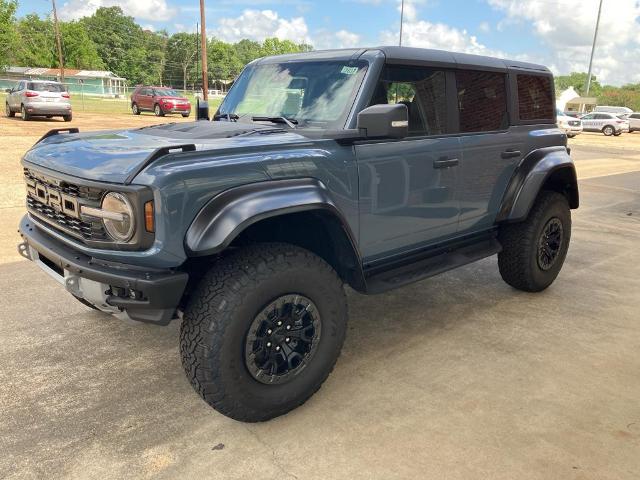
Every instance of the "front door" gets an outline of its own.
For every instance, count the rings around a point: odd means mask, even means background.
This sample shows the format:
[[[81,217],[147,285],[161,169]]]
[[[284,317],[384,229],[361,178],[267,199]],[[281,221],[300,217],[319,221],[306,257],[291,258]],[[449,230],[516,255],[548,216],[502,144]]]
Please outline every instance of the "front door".
[[[459,212],[456,192],[460,154],[459,138],[447,135],[446,71],[422,67],[386,66],[370,104],[404,103],[409,111],[409,136],[401,140],[363,142],[355,146],[359,175],[360,203],[360,245],[365,261],[372,261],[394,253],[400,254],[419,248],[456,233]]]

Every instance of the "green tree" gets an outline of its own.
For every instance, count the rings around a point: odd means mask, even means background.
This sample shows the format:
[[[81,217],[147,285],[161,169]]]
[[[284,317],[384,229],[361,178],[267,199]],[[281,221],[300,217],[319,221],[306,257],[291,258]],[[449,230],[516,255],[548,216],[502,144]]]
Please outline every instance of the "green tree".
[[[55,37],[53,27],[53,23],[48,19],[42,19],[36,14],[29,14],[19,20],[17,24],[17,30],[20,40],[15,56],[15,62],[22,66],[51,68],[57,65],[56,49]]]
[[[90,37],[96,46],[99,55],[107,70],[111,71],[122,77],[126,78],[132,83],[138,83],[144,81],[146,74],[145,63],[146,55],[144,34],[142,28],[134,21],[133,17],[125,15],[120,7],[99,7],[94,14],[80,20],[86,27]]]
[[[0,69],[3,69],[11,63],[15,63],[13,54],[18,44],[18,36],[16,28],[16,21],[15,14],[18,5],[17,0],[0,0]]]
[[[586,87],[588,74],[583,72],[572,72],[571,74],[562,76],[556,76],[555,81],[556,89],[560,92],[565,90],[570,87],[573,87],[582,96],[586,96]],[[589,96],[596,97],[602,93],[602,87],[594,74],[591,81]]]
[[[174,86],[181,83],[183,89],[187,89],[187,84],[195,82],[196,71],[195,66],[197,46],[199,40],[198,35],[181,32],[173,35],[168,39],[166,51],[166,65],[164,74],[166,83]]]
[[[233,47],[239,60],[243,66],[258,58],[262,56],[262,45],[258,42],[246,39],[243,39],[233,45]]]
[[[208,57],[208,69],[209,77],[214,80],[227,80],[232,79],[239,74],[244,65],[233,45],[221,41],[214,38],[209,43],[207,47]]]
[[[67,68],[74,68],[84,70],[99,70],[104,68],[104,64],[98,53],[98,50],[94,42],[90,38],[85,24],[77,21],[59,23],[62,38],[64,62]]]
[[[281,40],[275,37],[265,39],[262,46],[262,56],[286,54],[291,53],[297,53],[302,51],[309,46],[305,44],[298,45],[289,40]]]

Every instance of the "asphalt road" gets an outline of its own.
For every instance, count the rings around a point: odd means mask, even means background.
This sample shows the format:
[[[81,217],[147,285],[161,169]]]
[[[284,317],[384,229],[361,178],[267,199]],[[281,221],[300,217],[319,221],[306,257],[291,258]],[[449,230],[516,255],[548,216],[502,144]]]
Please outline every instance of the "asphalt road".
[[[381,296],[368,297],[349,292],[350,320],[348,339],[334,373],[319,392],[302,407],[285,416],[263,424],[242,424],[219,415],[201,401],[186,382],[178,358],[178,323],[165,328],[122,322],[84,308],[28,261],[0,264],[0,432],[0,479],[45,478],[84,479],[141,478],[388,479],[425,478],[468,479],[640,479],[640,164],[637,151],[575,147],[574,154],[581,177],[582,208],[574,212],[573,242],[564,268],[555,284],[540,295],[514,291],[500,280],[495,257]],[[630,171],[635,163],[637,172],[597,177],[617,164]]]

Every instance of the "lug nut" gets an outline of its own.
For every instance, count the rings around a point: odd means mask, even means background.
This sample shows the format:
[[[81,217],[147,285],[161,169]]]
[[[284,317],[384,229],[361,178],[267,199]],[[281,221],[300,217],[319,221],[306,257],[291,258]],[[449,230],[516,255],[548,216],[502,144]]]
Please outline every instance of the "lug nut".
[[[290,324],[289,326],[288,324],[286,327],[286,330],[290,330],[291,328]]]
[[[282,324],[282,321],[278,321],[277,324],[279,326],[283,325]]]
[[[271,345],[271,342],[267,342],[266,345],[267,347],[271,347],[272,343]]]
[[[270,329],[268,329],[267,332],[267,334],[271,335],[272,334],[272,330]]]
[[[290,342],[290,338],[288,337],[286,337],[285,340],[286,343],[289,343]]]
[[[280,350],[280,346],[276,346],[275,350],[278,351]]]

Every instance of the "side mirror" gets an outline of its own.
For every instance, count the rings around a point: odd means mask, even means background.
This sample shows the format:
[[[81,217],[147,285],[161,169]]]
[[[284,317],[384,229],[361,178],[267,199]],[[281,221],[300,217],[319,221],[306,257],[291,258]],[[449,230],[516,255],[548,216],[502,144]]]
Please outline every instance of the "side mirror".
[[[4,92],[8,93],[12,93],[13,90],[10,88],[8,88],[4,90],[6,91]]]
[[[394,138],[398,139],[408,137],[408,110],[406,105],[402,104],[378,104],[366,108],[359,113],[357,117],[357,128],[361,134],[368,138]]]

